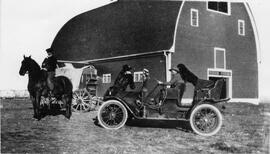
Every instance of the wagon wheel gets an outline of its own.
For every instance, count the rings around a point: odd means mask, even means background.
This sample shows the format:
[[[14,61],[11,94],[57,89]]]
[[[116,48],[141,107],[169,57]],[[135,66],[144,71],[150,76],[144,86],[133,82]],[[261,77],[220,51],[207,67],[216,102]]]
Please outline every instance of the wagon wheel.
[[[99,107],[100,106],[102,105],[103,101],[100,97],[95,96],[91,97],[91,99],[92,103],[91,110],[97,110]]]
[[[202,104],[195,107],[195,108],[191,113],[190,120],[190,124],[194,132],[200,135],[205,136],[211,136],[216,134],[220,129],[222,125],[222,116],[220,112],[215,106],[208,104]]]
[[[87,90],[83,89],[79,90],[74,91],[73,95],[72,104],[72,110],[76,112],[85,112],[89,111],[92,107],[92,105],[91,96]]]
[[[127,110],[123,104],[116,100],[110,100],[105,102],[100,106],[100,107],[98,111],[98,118],[99,124],[103,127],[107,129],[111,129],[115,130],[120,128],[124,126],[127,120],[128,116]]]

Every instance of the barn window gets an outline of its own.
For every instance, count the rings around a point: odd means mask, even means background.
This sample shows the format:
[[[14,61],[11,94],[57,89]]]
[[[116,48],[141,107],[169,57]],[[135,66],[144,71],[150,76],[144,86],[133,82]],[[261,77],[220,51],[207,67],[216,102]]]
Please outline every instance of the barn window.
[[[245,35],[245,21],[243,20],[238,20],[238,35],[246,36]]]
[[[214,67],[218,69],[226,69],[226,50],[223,48],[214,48]]]
[[[143,72],[141,71],[139,72],[134,72],[134,82],[142,82],[143,80]]]
[[[103,83],[111,83],[111,74],[103,74]]]
[[[198,10],[196,9],[191,9],[190,15],[191,17],[190,22],[191,20],[191,26],[198,27],[199,25],[199,21]]]
[[[207,4],[207,10],[212,11],[219,13],[226,14],[226,15],[230,15],[230,4],[229,2],[225,2],[221,1],[223,2],[213,1],[209,1]]]

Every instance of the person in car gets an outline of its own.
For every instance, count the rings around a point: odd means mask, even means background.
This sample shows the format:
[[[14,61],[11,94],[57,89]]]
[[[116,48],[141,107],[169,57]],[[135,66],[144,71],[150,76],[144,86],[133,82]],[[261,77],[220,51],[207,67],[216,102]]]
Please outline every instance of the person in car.
[[[143,70],[142,79],[143,82],[141,91],[142,93],[141,92],[142,96],[141,94],[142,100],[144,103],[146,100],[146,98],[148,94],[148,83],[150,79],[150,74],[148,69],[144,68]]]
[[[179,72],[178,68],[172,68],[168,70],[171,72],[171,80],[168,82],[164,82],[166,83],[159,82],[159,84],[168,85],[172,88],[176,88],[177,89],[179,93],[179,96],[181,99],[184,93],[185,89],[186,86],[181,77]],[[161,89],[159,101],[159,104],[161,107],[162,103],[165,93],[164,89]],[[181,102],[178,102],[177,106],[181,106]]]
[[[114,96],[120,91],[126,91],[126,90],[128,86],[132,89],[135,89],[135,85],[133,80],[133,76],[131,72],[132,67],[126,64],[122,66],[122,69],[118,75],[115,81],[113,86],[108,89],[105,94],[105,96],[111,95]]]
[[[179,73],[179,70],[176,68],[172,68],[168,70],[171,72],[171,80],[167,83],[169,84],[171,88],[175,88],[179,86],[183,83],[183,81]]]

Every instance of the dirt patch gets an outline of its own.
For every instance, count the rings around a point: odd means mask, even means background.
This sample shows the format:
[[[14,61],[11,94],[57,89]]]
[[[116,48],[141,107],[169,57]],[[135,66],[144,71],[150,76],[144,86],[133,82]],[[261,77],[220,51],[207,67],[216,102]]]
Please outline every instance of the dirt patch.
[[[188,123],[184,121],[159,121],[147,120],[141,121],[135,120],[130,122],[124,127],[115,131],[111,131],[103,129],[95,122],[96,112],[80,113],[74,113],[69,121],[61,114],[50,115],[45,117],[41,120],[37,121],[32,118],[32,105],[29,100],[1,100],[0,107],[2,104],[1,113],[1,153],[72,153],[76,152],[83,153],[267,153],[267,147],[269,153],[269,121],[270,117],[263,113],[270,111],[269,106],[265,104],[257,106],[245,103],[233,103],[225,104],[226,108],[223,114],[224,118],[222,127],[219,133],[211,137],[203,137],[195,134],[191,131]]]

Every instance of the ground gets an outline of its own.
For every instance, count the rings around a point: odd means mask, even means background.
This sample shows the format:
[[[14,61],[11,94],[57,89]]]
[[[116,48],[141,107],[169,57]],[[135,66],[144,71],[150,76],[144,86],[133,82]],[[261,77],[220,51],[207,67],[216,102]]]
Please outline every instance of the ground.
[[[100,127],[95,121],[96,111],[84,113],[73,113],[70,121],[60,114],[47,116],[39,121],[32,119],[33,110],[29,100],[0,100],[1,114],[1,153],[99,153],[179,153],[258,153],[270,153],[269,148],[270,104],[253,105],[246,103],[231,103],[225,104],[226,108],[223,113],[224,118],[222,128],[216,135],[209,137],[203,137],[195,134],[191,131],[188,123],[183,121],[133,121],[119,130],[111,131]]]

